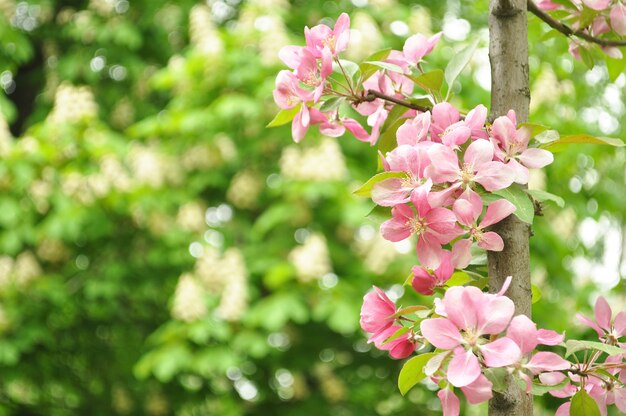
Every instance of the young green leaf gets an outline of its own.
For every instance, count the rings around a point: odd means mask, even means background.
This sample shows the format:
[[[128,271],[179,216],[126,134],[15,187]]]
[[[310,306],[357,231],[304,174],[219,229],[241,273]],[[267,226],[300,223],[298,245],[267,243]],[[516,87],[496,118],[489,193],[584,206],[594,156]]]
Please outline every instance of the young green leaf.
[[[284,110],[280,110],[279,112],[274,118],[266,127],[270,128],[271,127],[275,127],[283,125],[288,123],[293,120],[295,116],[300,110],[301,104],[300,104],[293,108]]]
[[[399,329],[392,335],[383,342],[383,344],[385,344],[392,341],[409,332],[411,328],[407,327],[402,327]]]
[[[620,139],[616,138],[598,137],[586,134],[573,135],[561,136],[559,139],[540,146],[540,147],[548,149],[553,152],[561,150],[568,144],[592,144],[609,145],[617,147],[624,147],[626,144]]]
[[[626,349],[611,345],[595,341],[573,340],[569,340],[565,342],[566,352],[565,357],[568,357],[576,352],[587,349],[592,349],[606,353],[610,356],[618,355],[622,354],[626,354]]]
[[[356,196],[370,197],[373,186],[377,183],[389,178],[403,178],[407,177],[406,173],[402,172],[382,172],[375,175],[366,182],[363,185],[353,192]]]
[[[346,100],[342,97],[332,97],[323,102],[323,103],[320,108],[321,113],[322,112],[328,112],[336,109]]]
[[[516,209],[514,213],[519,219],[529,224],[532,224],[534,216],[534,205],[528,195],[523,188],[516,184],[514,184],[507,188],[490,193],[492,194],[504,198],[515,205]],[[488,199],[492,199],[492,197],[488,197]]]
[[[443,70],[437,69],[432,71],[421,74],[417,76],[407,76],[420,87],[425,90],[431,92],[431,91],[438,92],[440,91],[443,83],[444,75]]]
[[[436,353],[425,353],[412,358],[404,364],[400,372],[398,380],[398,386],[402,395],[405,395],[409,390],[426,377],[426,374],[424,374],[423,369],[430,359],[436,355]]]
[[[451,90],[454,82],[458,77],[471,59],[479,43],[479,39],[476,40],[459,52],[454,55],[449,62],[445,69],[445,79],[448,86],[448,97]]]
[[[383,69],[388,70],[393,72],[402,73],[404,72],[402,68],[400,66],[390,63],[382,61],[366,61],[360,66],[363,67],[366,65],[373,65],[374,67],[378,67],[379,69]],[[364,68],[369,69],[369,66]]]
[[[390,53],[391,49],[387,48],[376,52],[371,55],[367,58],[366,58],[364,62],[359,65],[361,73],[361,80],[364,81],[370,77],[379,69],[377,66],[369,64],[368,62],[384,61]]]
[[[538,302],[541,299],[542,295],[541,291],[540,290],[535,284],[531,285],[531,300],[532,304],[534,304]]]
[[[570,416],[600,416],[601,414],[597,405],[594,399],[587,393],[585,389],[581,389],[572,397],[570,411]]]
[[[565,204],[564,199],[557,195],[541,190],[533,189],[526,190],[535,200],[543,202],[547,201],[551,201],[561,208],[563,208]]]

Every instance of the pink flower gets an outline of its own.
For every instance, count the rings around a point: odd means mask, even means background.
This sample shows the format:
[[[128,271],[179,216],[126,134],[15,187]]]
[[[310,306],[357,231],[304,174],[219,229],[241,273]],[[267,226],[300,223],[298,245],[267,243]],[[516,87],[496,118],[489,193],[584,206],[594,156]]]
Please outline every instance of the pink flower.
[[[513,315],[515,307],[512,301],[506,296],[486,294],[475,287],[456,287],[448,288],[443,299],[443,304],[447,318],[433,318],[422,321],[420,326],[422,334],[433,346],[440,349],[454,351],[454,355],[447,368],[447,378],[451,384],[457,387],[467,386],[477,380],[481,374],[481,365],[477,356],[481,356],[484,363],[487,367],[502,367],[510,365],[518,361],[521,354],[520,349],[514,341],[507,337],[503,337],[489,343],[482,335],[498,335],[506,329]]]
[[[576,315],[580,322],[590,327],[596,331],[601,341],[614,345],[618,344],[618,339],[626,334],[626,312],[622,312],[618,313],[612,322],[612,311],[609,305],[603,297],[599,297],[596,302],[594,310],[595,314],[595,322],[580,313]]]
[[[494,122],[492,128],[492,136],[496,145],[496,157],[504,162],[514,170],[515,174],[515,182],[522,184],[528,183],[529,175],[528,168],[541,168],[553,162],[553,157],[552,153],[544,149],[532,148],[528,148],[529,134],[527,130],[523,128],[518,130],[515,127],[514,121],[509,117],[505,116],[500,116]]]
[[[559,345],[563,340],[563,335],[547,330],[537,330],[535,323],[524,315],[518,315],[512,319],[507,332],[507,337],[513,340],[520,348],[522,355],[515,366],[517,375],[527,384],[526,392],[530,393],[532,386],[532,380],[524,370],[527,370],[531,375],[535,375],[545,372],[562,371],[570,368],[571,364],[556,354],[551,352],[538,352],[529,358],[528,356],[539,344],[550,345]]]
[[[397,129],[396,136],[398,145],[415,145],[420,142],[427,140],[428,134],[430,127],[431,117],[430,112],[425,112],[417,115],[415,118],[409,119]]]
[[[369,141],[369,135],[361,125],[354,119],[346,117],[339,117],[337,110],[325,113],[321,112],[315,108],[310,108],[311,124],[319,124],[321,133],[330,137],[339,137],[343,135],[346,130],[350,131],[359,141]]]
[[[431,164],[426,173],[436,183],[443,183],[448,182],[452,184],[449,188],[442,192],[448,194],[458,187],[469,189],[474,183],[478,183],[490,192],[506,188],[511,185],[514,179],[514,173],[500,161],[493,161],[494,149],[491,143],[485,140],[476,140],[470,144],[465,152],[463,163],[459,167],[459,161],[455,152],[449,147],[438,144],[433,145],[427,150],[431,160]]]
[[[537,7],[542,10],[549,11],[557,9],[561,7],[561,5],[559,4],[553,3],[552,1],[548,0],[537,0],[536,3]]]
[[[276,87],[273,93],[275,101],[281,109],[289,109],[293,108],[299,104],[308,101],[312,98],[312,94],[299,86],[299,81],[295,74],[286,70],[281,70],[277,76],[276,81]]]
[[[480,104],[474,108],[475,109],[470,110],[465,118],[464,123],[471,131],[471,137],[474,139],[488,139],[488,135],[484,127],[487,116],[487,109],[484,105]]]
[[[609,5],[611,1],[612,0],[582,0],[585,5],[590,8],[596,10],[602,10],[606,9]]]
[[[612,380],[604,382],[592,377],[590,380],[593,384],[590,394],[597,402],[602,415],[607,415],[606,406],[615,404],[618,409],[623,413],[626,413],[626,370],[622,370],[617,374],[618,370],[614,369],[615,370],[608,370],[613,376],[618,375],[619,379],[622,384],[616,383]],[[607,358],[606,362],[621,363],[621,357],[613,357],[615,356]]]
[[[390,316],[396,313],[396,306],[394,302],[389,299],[385,292],[374,285],[374,291],[365,295],[361,311],[360,325],[364,331],[376,334],[392,326],[394,322],[394,318],[390,318]]]
[[[396,319],[391,316],[397,312],[396,304],[389,299],[385,292],[375,286],[373,291],[364,296],[364,300],[361,311],[360,324],[363,330],[372,334],[368,340],[369,343],[374,343],[377,349],[388,351],[392,357],[398,359],[405,358],[414,352],[416,346],[414,341],[411,337],[410,331],[388,342],[384,342],[402,328],[394,324]]]
[[[391,152],[388,153],[384,164],[386,171],[399,172],[406,172],[407,178],[389,178],[375,184],[372,189],[372,198],[375,203],[382,206],[395,206],[395,205],[408,202],[411,192],[418,187],[424,184],[425,180],[424,172],[426,168],[430,163],[428,156],[427,150],[425,146],[418,146],[400,145]]]
[[[423,58],[431,52],[438,42],[442,34],[441,32],[427,38],[421,34],[417,34],[413,35],[406,40],[403,49],[403,56],[406,61],[414,65],[418,64]]]
[[[437,269],[432,272],[421,266],[414,266],[412,269],[413,276],[412,285],[416,292],[429,296],[433,294],[433,289],[436,287],[442,287],[445,283],[452,275],[454,271],[451,261],[451,252],[445,251],[442,257],[441,263]]]
[[[392,218],[381,225],[381,232],[385,239],[395,242],[403,240],[414,234],[418,236],[417,249],[417,254],[421,263],[428,268],[435,269],[439,266],[444,251],[440,245],[448,243],[457,236],[461,231],[452,212],[445,208],[432,208],[428,201],[428,194],[432,185],[429,179],[424,185],[413,191],[410,198],[417,212],[416,214],[407,204],[396,205],[392,210]]]
[[[468,228],[470,242],[475,240],[482,249],[493,251],[502,251],[504,247],[504,243],[501,237],[496,233],[492,231],[485,231],[486,228],[500,221],[515,212],[516,208],[512,203],[504,199],[498,200],[488,205],[485,215],[478,225],[477,222],[478,218],[482,212],[482,202],[473,204],[468,200],[460,198],[454,203],[453,210],[457,218],[458,222]],[[467,243],[459,244],[458,241],[455,245],[458,250],[462,250],[465,252],[459,252],[455,251],[455,255],[469,260],[471,257],[470,251],[471,243]],[[466,268],[469,263],[458,266],[461,268]]]
[[[307,26],[305,29],[305,37],[307,47],[317,59],[322,57],[323,49],[327,47],[333,56],[337,56],[337,54],[346,49],[348,45],[350,37],[350,18],[346,13],[342,13],[337,20],[332,31],[327,25],[321,24],[309,29]]]
[[[384,342],[389,338],[402,328],[402,327],[394,325],[372,336],[367,342],[372,343],[379,349],[385,351],[389,351],[391,357],[397,359],[402,359],[407,357],[415,351],[416,345],[411,337],[411,331],[408,332],[390,341]]]
[[[614,31],[618,34],[622,36],[626,36],[626,6],[620,3],[616,3],[612,8],[610,13],[610,17],[611,25]]]
[[[296,75],[299,80],[309,87],[313,88],[312,98],[314,103],[318,102],[324,90],[326,79],[332,72],[332,58],[328,49],[326,48],[323,50],[321,68],[318,64],[318,61],[308,49],[302,47],[301,52],[301,60],[296,69]]]

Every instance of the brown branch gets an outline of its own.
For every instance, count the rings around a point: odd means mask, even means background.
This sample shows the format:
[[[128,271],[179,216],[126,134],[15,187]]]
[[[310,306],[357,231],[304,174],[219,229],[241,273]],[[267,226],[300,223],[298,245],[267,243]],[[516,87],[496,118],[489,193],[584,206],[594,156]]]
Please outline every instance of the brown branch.
[[[551,27],[569,37],[574,36],[581,38],[604,47],[611,46],[626,46],[626,41],[602,39],[592,36],[582,30],[574,30],[568,26],[554,19],[545,12],[538,8],[534,1],[528,0],[527,3],[528,10]]]
[[[387,95],[375,90],[368,90],[366,95],[363,96],[360,100],[360,102],[371,102],[376,99],[380,99],[394,103],[405,107],[423,112],[431,111],[433,109],[431,108],[415,104]]]

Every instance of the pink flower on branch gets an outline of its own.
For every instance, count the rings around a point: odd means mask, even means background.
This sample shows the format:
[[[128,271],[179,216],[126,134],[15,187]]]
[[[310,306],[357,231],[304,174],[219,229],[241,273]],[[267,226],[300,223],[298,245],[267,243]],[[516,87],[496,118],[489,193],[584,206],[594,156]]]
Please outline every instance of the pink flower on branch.
[[[410,198],[416,212],[407,204],[396,205],[392,210],[392,218],[381,225],[381,232],[385,239],[395,242],[403,240],[414,234],[418,236],[417,247],[417,254],[422,265],[435,270],[441,262],[444,252],[441,246],[448,243],[463,232],[456,223],[456,219],[452,211],[443,207],[432,208],[428,201],[428,195],[432,185],[429,179],[426,183],[413,191]]]
[[[612,320],[612,312],[611,308],[605,299],[600,296],[596,301],[594,309],[595,321],[588,318],[584,315],[580,313],[576,315],[580,322],[590,327],[596,331],[601,341],[614,345],[618,344],[618,339],[626,335],[626,312],[622,311],[616,315],[614,320]]]
[[[481,374],[481,366],[492,367],[502,367],[510,365],[518,361],[522,352],[515,342],[506,336],[489,342],[482,335],[499,335],[507,328],[515,310],[513,302],[506,296],[486,294],[475,287],[469,287],[453,287],[447,290],[442,301],[447,317],[427,319],[421,322],[420,328],[423,336],[436,348],[453,351],[453,357],[448,364],[446,376],[450,383],[457,387],[463,387],[469,385],[478,379]]]
[[[316,58],[321,58],[324,50],[326,47],[331,53],[333,57],[347,48],[350,38],[350,18],[346,13],[342,13],[337,20],[333,29],[323,24],[318,25],[311,28],[305,27],[305,37],[307,47]]]

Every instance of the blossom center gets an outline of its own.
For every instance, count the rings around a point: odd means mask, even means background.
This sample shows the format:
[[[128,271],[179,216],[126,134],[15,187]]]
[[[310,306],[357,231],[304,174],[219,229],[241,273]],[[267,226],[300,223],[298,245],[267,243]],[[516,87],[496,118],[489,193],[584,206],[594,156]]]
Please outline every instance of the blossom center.
[[[414,218],[408,221],[408,225],[413,233],[417,234],[418,236],[422,234],[426,230],[426,226],[422,221],[422,220],[418,218]]]
[[[473,180],[475,176],[473,166],[467,163],[464,163],[461,172],[460,178],[462,182],[466,185],[473,181]]]

